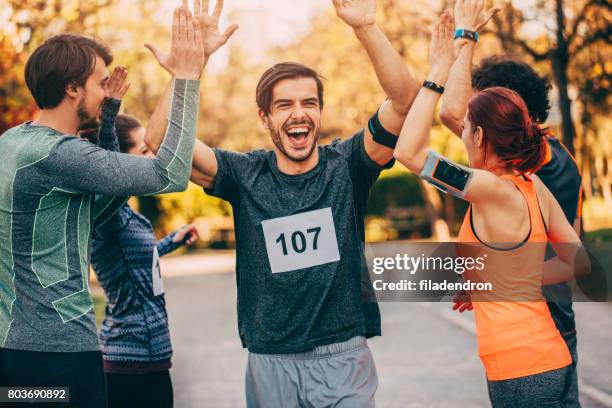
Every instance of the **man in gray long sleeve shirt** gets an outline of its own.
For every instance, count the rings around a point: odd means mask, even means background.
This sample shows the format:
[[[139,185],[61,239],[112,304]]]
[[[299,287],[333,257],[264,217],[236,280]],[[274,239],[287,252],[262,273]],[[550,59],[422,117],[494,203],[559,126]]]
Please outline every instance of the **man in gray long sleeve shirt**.
[[[83,122],[97,116],[106,93],[110,55],[104,46],[89,38],[67,34],[52,37],[36,49],[26,65],[26,82],[42,112],[36,122],[28,122],[11,129],[0,137],[0,253],[0,386],[69,386],[73,406],[104,407],[106,397],[92,303],[88,285],[91,225],[94,217],[93,204],[94,194],[126,196],[182,191],[186,188],[191,169],[199,94],[199,78],[205,63],[200,35],[194,36],[193,20],[185,7],[175,11],[171,52],[156,59],[173,75],[172,98],[167,129],[162,148],[153,160],[105,150],[74,136]]]

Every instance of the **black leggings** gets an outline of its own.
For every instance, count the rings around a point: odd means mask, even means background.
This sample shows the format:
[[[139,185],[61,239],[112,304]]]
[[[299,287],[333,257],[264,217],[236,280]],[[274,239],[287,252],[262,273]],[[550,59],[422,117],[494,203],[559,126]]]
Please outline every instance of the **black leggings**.
[[[108,390],[108,408],[172,408],[173,404],[173,389],[169,370],[164,371],[144,374],[126,374],[106,373],[106,378]]]
[[[63,403],[18,403],[12,404],[0,403],[1,407],[10,407],[21,408],[41,406],[45,408],[106,408],[106,392],[101,352],[97,351],[85,352],[39,352],[5,349],[0,348],[0,386],[11,387],[69,387],[70,402]]]

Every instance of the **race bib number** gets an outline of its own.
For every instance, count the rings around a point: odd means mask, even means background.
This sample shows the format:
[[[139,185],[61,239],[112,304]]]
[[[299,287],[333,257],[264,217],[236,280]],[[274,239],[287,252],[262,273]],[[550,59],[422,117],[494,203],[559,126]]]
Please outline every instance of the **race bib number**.
[[[152,266],[151,270],[152,276],[153,290],[154,296],[158,296],[164,294],[164,290],[163,281],[161,275],[159,256],[158,252],[157,247],[154,247],[153,256]]]
[[[285,217],[281,217],[263,221],[262,226],[270,265],[273,273],[286,272],[339,261],[340,258],[331,208],[316,210]]]

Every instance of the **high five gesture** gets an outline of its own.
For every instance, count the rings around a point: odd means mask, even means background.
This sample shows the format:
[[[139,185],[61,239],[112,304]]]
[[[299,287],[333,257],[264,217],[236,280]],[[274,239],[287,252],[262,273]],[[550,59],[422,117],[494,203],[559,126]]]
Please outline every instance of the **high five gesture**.
[[[333,0],[334,7],[335,7],[337,16],[350,26],[354,28],[357,28],[375,24],[376,10],[376,0]]]
[[[195,37],[199,38],[197,54],[204,66],[211,55],[224,45],[238,28],[237,24],[231,24],[222,34],[219,29],[219,22],[223,7],[223,0],[217,0],[213,12],[209,15],[209,0],[194,0],[194,9],[193,26],[195,30]],[[217,171],[217,163],[215,155],[210,147],[196,139],[195,152],[193,158],[192,181],[208,186],[212,184]],[[153,120],[149,122],[145,139],[146,143],[152,151],[158,151],[162,143],[167,123],[164,113],[167,111],[170,100],[170,87],[167,87],[160,104],[157,105],[155,118],[160,120]],[[180,10],[190,15],[187,5],[188,0],[183,0]]]
[[[170,52],[166,54],[160,51],[156,46],[148,44],[145,45],[153,54],[161,66],[169,72],[173,77],[181,79],[193,79],[197,80],[200,78],[206,62],[199,20],[195,19],[185,4],[186,0],[181,7],[174,9],[172,29],[172,39]]]
[[[117,100],[121,100],[127,91],[130,85],[130,83],[126,81],[128,73],[126,68],[123,66],[117,66],[114,70],[110,77],[106,87],[107,89],[107,97],[112,98]]]
[[[473,31],[478,31],[487,24],[490,19],[496,14],[501,11],[501,8],[494,6],[484,12],[484,0],[457,0],[454,7],[454,16],[457,27]]]
[[[367,153],[372,160],[381,165],[388,163],[392,158],[394,143],[404,121],[406,115],[418,90],[418,86],[402,57],[396,51],[376,22],[376,0],[333,0],[337,16],[353,29],[354,33],[368,55],[376,74],[379,83],[388,98],[381,105],[376,114],[376,122],[386,131],[393,135],[384,143],[381,139],[375,140],[368,124],[364,124],[365,132],[364,144]]]
[[[238,28],[238,24],[232,24],[221,34],[219,27],[219,22],[223,7],[223,0],[217,0],[212,14],[208,14],[209,10],[209,0],[194,0],[194,12],[195,18],[199,23],[199,27],[202,33],[203,45],[206,59],[225,44]]]
[[[455,54],[453,44],[453,35],[454,27],[452,17],[449,11],[445,10],[439,21],[432,30],[429,52],[429,58],[431,66],[430,75],[436,75],[436,77],[431,79],[443,86],[446,82],[448,73],[455,59]]]

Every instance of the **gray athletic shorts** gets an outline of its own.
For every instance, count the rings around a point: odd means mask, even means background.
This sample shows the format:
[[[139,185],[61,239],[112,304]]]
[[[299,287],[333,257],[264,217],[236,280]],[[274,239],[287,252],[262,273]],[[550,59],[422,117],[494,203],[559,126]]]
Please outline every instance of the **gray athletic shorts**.
[[[344,342],[321,346],[305,353],[272,355],[249,353],[245,383],[247,408],[278,408],[309,407],[318,408],[329,407],[348,408],[375,407],[374,396],[378,386],[378,380],[374,361],[365,337],[354,337]]]

